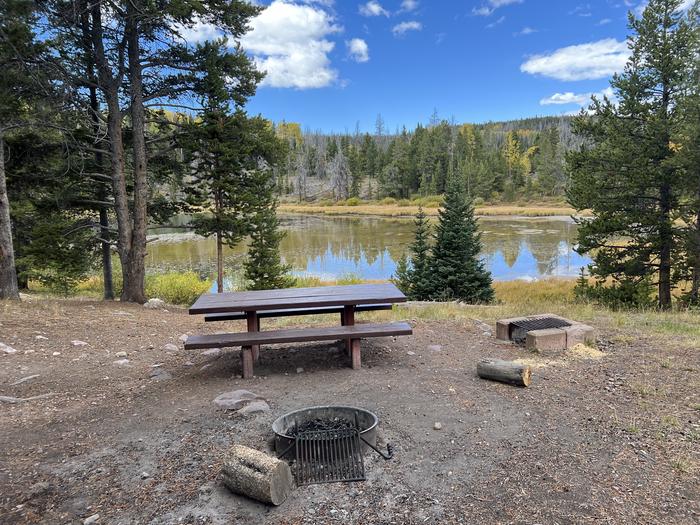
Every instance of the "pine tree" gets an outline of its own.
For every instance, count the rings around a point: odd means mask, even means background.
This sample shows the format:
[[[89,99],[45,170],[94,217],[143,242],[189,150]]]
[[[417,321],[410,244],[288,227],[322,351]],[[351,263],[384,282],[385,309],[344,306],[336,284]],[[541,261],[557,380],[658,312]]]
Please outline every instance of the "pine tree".
[[[419,207],[415,220],[415,238],[410,247],[411,259],[411,284],[412,282],[411,298],[415,300],[427,300],[431,297],[432,287],[430,261],[430,249],[429,242],[431,231],[429,220],[422,207]]]
[[[472,201],[467,199],[462,185],[454,178],[449,181],[443,206],[439,213],[439,222],[436,229],[435,242],[429,262],[429,271],[431,299],[438,300],[458,300],[470,303],[486,303],[493,300],[494,292],[491,286],[492,281],[490,273],[485,269],[479,255],[481,248],[481,241]]]
[[[573,130],[586,141],[580,150],[569,154],[567,160],[572,183],[567,196],[576,210],[591,209],[595,218],[581,220],[578,234],[579,251],[593,253],[592,274],[602,280],[612,279],[614,283],[643,282],[653,278],[658,284],[658,303],[661,308],[671,307],[673,289],[680,275],[679,268],[683,261],[683,229],[676,219],[682,215],[685,178],[677,149],[674,145],[676,131],[682,122],[684,87],[694,52],[691,28],[680,7],[680,0],[650,0],[640,20],[630,14],[630,27],[634,34],[629,39],[631,55],[623,73],[614,77],[611,83],[619,102],[594,100],[591,106],[592,117],[583,114],[574,121]]]
[[[247,288],[251,290],[276,289],[293,287],[296,280],[289,275],[290,267],[282,263],[279,249],[280,243],[286,234],[279,231],[279,222],[276,212],[277,201],[274,197],[274,189],[271,184],[272,178],[263,172],[257,174],[255,186],[260,200],[255,207],[255,211],[250,228],[250,241],[247,258],[245,264],[245,277],[249,284]]]

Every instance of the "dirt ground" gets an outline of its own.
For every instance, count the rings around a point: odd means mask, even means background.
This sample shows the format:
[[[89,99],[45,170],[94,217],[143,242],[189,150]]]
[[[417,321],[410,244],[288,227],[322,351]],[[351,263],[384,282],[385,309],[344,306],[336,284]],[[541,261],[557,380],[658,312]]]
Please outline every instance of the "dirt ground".
[[[79,301],[30,301],[18,305],[0,304],[0,341],[18,350],[13,354],[0,353],[0,396],[23,397],[53,395],[20,403],[0,402],[0,523],[79,523],[99,513],[95,523],[335,524],[511,523],[518,524],[629,523],[700,524],[700,360],[697,353],[670,340],[662,343],[613,330],[602,330],[599,347],[605,354],[535,356],[518,347],[497,343],[486,324],[470,321],[413,321],[415,336],[363,342],[363,370],[352,372],[339,345],[305,345],[263,348],[254,380],[241,380],[238,350],[213,357],[183,350],[180,336],[242,326],[211,326],[179,309],[155,311],[138,306]],[[298,488],[282,507],[271,508],[230,493],[217,479],[224,450],[235,442],[270,451],[271,423],[277,416],[294,409],[319,404],[348,404],[370,409],[380,416],[380,442],[394,444],[396,458],[387,462],[372,454],[366,459],[367,482],[318,485]],[[482,380],[475,376],[475,363],[482,357],[529,359],[535,366],[532,385],[527,390]],[[241,388],[249,389],[268,400],[272,411],[244,417],[220,410],[211,402],[218,394]],[[167,371],[151,377],[155,368]]]

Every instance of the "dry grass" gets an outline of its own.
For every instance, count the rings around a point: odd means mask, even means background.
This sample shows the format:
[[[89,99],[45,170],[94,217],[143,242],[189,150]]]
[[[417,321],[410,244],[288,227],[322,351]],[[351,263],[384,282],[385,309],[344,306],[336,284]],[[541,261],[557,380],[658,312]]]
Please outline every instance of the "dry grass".
[[[414,216],[418,211],[418,205],[400,206],[396,204],[378,204],[362,204],[355,206],[329,206],[294,204],[282,204],[278,207],[280,212],[289,213],[318,214],[335,216],[350,215],[362,215],[392,217],[405,217]],[[511,205],[490,205],[475,208],[478,216],[518,216],[533,217],[566,216],[575,215],[576,211],[572,208],[564,206],[556,206],[546,205],[542,206],[534,205],[521,206]],[[425,213],[430,216],[437,216],[439,208],[424,208]],[[582,215],[590,215],[586,213]]]

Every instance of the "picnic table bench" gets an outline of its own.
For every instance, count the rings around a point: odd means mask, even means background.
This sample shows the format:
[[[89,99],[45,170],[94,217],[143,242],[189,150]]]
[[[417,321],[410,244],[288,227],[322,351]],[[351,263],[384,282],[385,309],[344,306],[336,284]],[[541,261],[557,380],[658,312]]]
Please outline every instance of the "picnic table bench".
[[[347,352],[351,359],[353,369],[359,369],[361,365],[360,338],[412,335],[410,324],[404,322],[372,324],[368,323],[355,325],[355,312],[390,309],[392,304],[406,302],[406,297],[394,284],[371,284],[220,293],[222,294],[203,294],[188,310],[191,315],[204,314],[206,322],[247,319],[247,332],[190,336],[185,343],[185,349],[241,347],[243,378],[253,377],[253,363],[259,359],[259,348],[261,344],[271,344],[344,339]],[[328,327],[316,327],[260,331],[260,318],[324,314],[340,313],[340,326]]]

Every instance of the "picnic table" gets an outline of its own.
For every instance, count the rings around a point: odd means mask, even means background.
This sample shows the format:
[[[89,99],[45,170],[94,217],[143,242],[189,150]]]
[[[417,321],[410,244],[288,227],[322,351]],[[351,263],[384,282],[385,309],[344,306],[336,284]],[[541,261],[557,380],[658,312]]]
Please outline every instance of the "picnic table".
[[[352,368],[361,368],[360,338],[396,335],[409,335],[413,332],[407,323],[355,324],[355,312],[390,309],[392,304],[406,302],[406,296],[392,283],[337,286],[219,293],[201,295],[188,311],[192,315],[205,315],[205,321],[221,321],[243,319],[247,320],[247,332],[190,336],[185,344],[185,348],[192,349],[234,347],[240,346],[244,379],[253,376],[253,362],[258,360],[260,344],[268,344],[345,339],[347,352],[352,360]],[[260,331],[260,318],[321,314],[340,313],[340,326]]]

